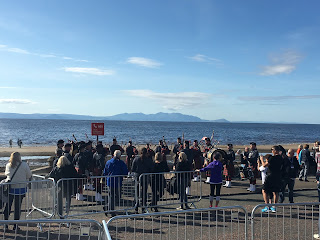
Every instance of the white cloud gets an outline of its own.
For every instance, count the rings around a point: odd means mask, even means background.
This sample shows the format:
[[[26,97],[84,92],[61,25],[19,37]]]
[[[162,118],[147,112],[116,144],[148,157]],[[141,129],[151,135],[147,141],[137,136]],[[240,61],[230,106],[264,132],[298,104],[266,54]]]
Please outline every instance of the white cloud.
[[[0,99],[0,104],[32,104],[35,103],[27,99]]]
[[[298,100],[315,99],[319,99],[320,97],[320,95],[302,95],[298,96],[246,96],[240,97],[237,99],[244,101],[259,101],[272,102],[276,102],[288,100]]]
[[[289,74],[295,70],[297,65],[301,60],[302,56],[296,52],[291,50],[289,50],[279,55],[272,56],[271,59],[272,65],[262,66],[262,70],[259,74],[265,76],[270,76],[280,74]]]
[[[222,61],[218,59],[206,56],[206,55],[201,54],[197,54],[191,57],[187,57],[190,59],[197,62],[215,63],[222,63]]]
[[[96,68],[92,68],[74,67],[67,67],[63,68],[66,72],[70,72],[86,74],[102,76],[110,75],[114,75],[116,73],[112,70],[107,70]]]
[[[157,61],[151,59],[140,57],[131,57],[127,59],[127,63],[128,63],[144,67],[151,68],[157,68],[164,64]]]
[[[89,62],[88,60],[78,59],[77,59],[70,57],[63,57],[53,54],[40,53],[32,52],[29,51],[24,49],[12,47],[8,47],[10,46],[0,44],[0,50],[3,51],[16,53],[21,54],[26,54],[40,57],[45,58],[60,58],[65,60],[69,60],[79,62]]]
[[[167,93],[160,93],[149,90],[143,89],[141,90],[122,90],[127,94],[135,97],[139,97],[149,99],[161,105],[162,105],[162,107],[166,109],[175,111],[187,108],[199,107],[199,105],[207,103],[208,99],[211,95],[206,93],[198,92],[189,92]]]
[[[7,48],[7,51],[10,52],[18,53],[23,54],[32,54],[28,51],[23,49],[17,48]]]
[[[81,59],[77,59],[74,61],[81,62],[90,62],[87,60]]]
[[[34,54],[34,55],[45,58],[56,58],[57,56],[53,54]]]

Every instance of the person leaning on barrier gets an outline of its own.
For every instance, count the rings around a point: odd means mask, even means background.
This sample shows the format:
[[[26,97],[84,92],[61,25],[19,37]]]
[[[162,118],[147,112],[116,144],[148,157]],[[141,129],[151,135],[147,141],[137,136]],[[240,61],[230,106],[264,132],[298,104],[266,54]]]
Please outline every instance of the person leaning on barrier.
[[[196,171],[205,172],[210,170],[210,209],[212,206],[214,198],[216,199],[215,207],[219,207],[218,206],[220,200],[221,192],[222,180],[222,176],[221,171],[222,173],[223,164],[221,163],[221,159],[222,157],[220,153],[217,152],[211,155],[211,161],[208,166]]]
[[[176,168],[176,171],[179,173],[176,173],[178,190],[179,197],[181,204],[181,206],[177,208],[177,210],[190,209],[187,202],[187,195],[186,190],[191,180],[190,170],[191,166],[190,162],[188,160],[187,155],[183,152],[179,153],[178,161]]]
[[[105,206],[103,211],[110,211],[115,210],[115,202],[120,200],[119,199],[121,198],[121,193],[122,183],[123,177],[120,175],[127,175],[128,173],[128,169],[125,163],[120,159],[121,155],[121,151],[120,150],[116,150],[115,149],[113,158],[108,161],[105,165],[103,173],[104,176],[107,176],[107,185],[109,189],[109,199],[108,204],[109,202],[108,208],[107,210]],[[116,213],[110,213],[113,217]],[[117,177],[111,177],[113,176],[119,176]]]
[[[154,212],[158,212],[158,208],[156,206],[159,200],[163,195],[166,182],[164,176],[164,174],[153,174],[151,178],[152,198],[151,206],[155,206],[155,207],[150,208],[154,210]],[[154,173],[161,173],[170,172],[170,170],[166,161],[163,161],[163,159],[162,154],[158,152],[155,156],[154,163]]]
[[[13,152],[10,157],[9,161],[6,165],[5,172],[6,178],[5,182],[10,182],[9,193],[9,198],[7,202],[3,213],[5,218],[3,219],[8,220],[11,212],[11,208],[14,200],[15,201],[14,208],[14,220],[19,220],[21,213],[21,207],[23,199],[27,191],[27,184],[12,184],[18,182],[25,182],[31,179],[32,175],[31,171],[27,163],[21,160],[21,156],[19,152]],[[18,227],[14,225],[13,230],[14,230]],[[9,226],[5,226],[7,230]]]
[[[65,209],[66,215],[68,215],[70,208],[71,200],[71,196],[77,192],[77,180],[67,179],[59,182],[57,186],[58,188],[58,212],[60,216],[60,218],[63,218],[63,198],[65,198],[65,204],[66,202]],[[74,166],[65,156],[61,156],[58,160],[56,166],[53,171],[50,172],[49,177],[54,178],[55,182],[57,182],[61,179],[66,178],[79,178],[83,176],[78,175],[77,171],[75,170]]]
[[[141,156],[137,157],[133,160],[132,169],[132,174],[133,172],[136,180],[136,181],[140,181],[137,187],[137,192],[138,192],[142,202],[141,203],[143,207],[142,208],[142,212],[144,212],[144,206],[146,206],[147,198],[147,192],[149,181],[149,175],[144,175],[141,179],[140,176],[141,174],[146,173],[152,173],[154,168],[154,164],[151,157],[147,154],[147,150],[146,148],[142,148],[141,152]],[[139,201],[137,198],[136,202],[135,213],[138,213]]]

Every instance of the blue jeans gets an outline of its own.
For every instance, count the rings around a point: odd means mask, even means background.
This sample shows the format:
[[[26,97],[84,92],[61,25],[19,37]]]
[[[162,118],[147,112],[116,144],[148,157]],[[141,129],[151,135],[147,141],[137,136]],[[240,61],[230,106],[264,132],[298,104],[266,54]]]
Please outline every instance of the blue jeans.
[[[307,180],[307,178],[309,167],[309,162],[304,162],[306,163],[302,163],[302,169],[300,170],[299,179],[302,179]]]

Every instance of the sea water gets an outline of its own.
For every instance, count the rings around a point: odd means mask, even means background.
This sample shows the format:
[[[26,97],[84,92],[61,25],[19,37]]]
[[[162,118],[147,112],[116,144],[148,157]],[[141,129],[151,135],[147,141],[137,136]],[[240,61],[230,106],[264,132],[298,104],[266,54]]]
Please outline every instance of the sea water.
[[[300,143],[313,142],[320,139],[320,124],[276,124],[254,123],[222,123],[200,122],[153,122],[131,121],[98,121],[76,120],[48,120],[0,119],[0,146],[4,147],[9,145],[8,141],[12,138],[14,146],[18,144],[16,142],[19,137],[25,146],[38,146],[55,145],[58,139],[70,140],[74,140],[73,135],[79,140],[87,141],[86,134],[90,140],[96,140],[96,136],[91,136],[91,122],[104,122],[105,128],[105,135],[98,138],[105,143],[110,143],[115,135],[120,143],[125,143],[130,140],[137,144],[151,143],[155,144],[164,137],[168,143],[174,143],[177,137],[184,135],[184,138],[192,141],[196,139],[200,140],[204,136],[211,137],[214,129],[214,139],[223,144],[231,143],[235,144],[246,145],[253,141],[259,144],[273,144]]]

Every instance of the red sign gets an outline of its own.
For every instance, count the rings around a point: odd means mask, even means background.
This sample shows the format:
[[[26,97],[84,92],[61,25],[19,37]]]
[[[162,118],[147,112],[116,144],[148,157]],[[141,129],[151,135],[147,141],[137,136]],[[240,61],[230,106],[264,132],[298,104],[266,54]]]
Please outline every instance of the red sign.
[[[91,134],[94,135],[104,135],[104,123],[91,123]]]

